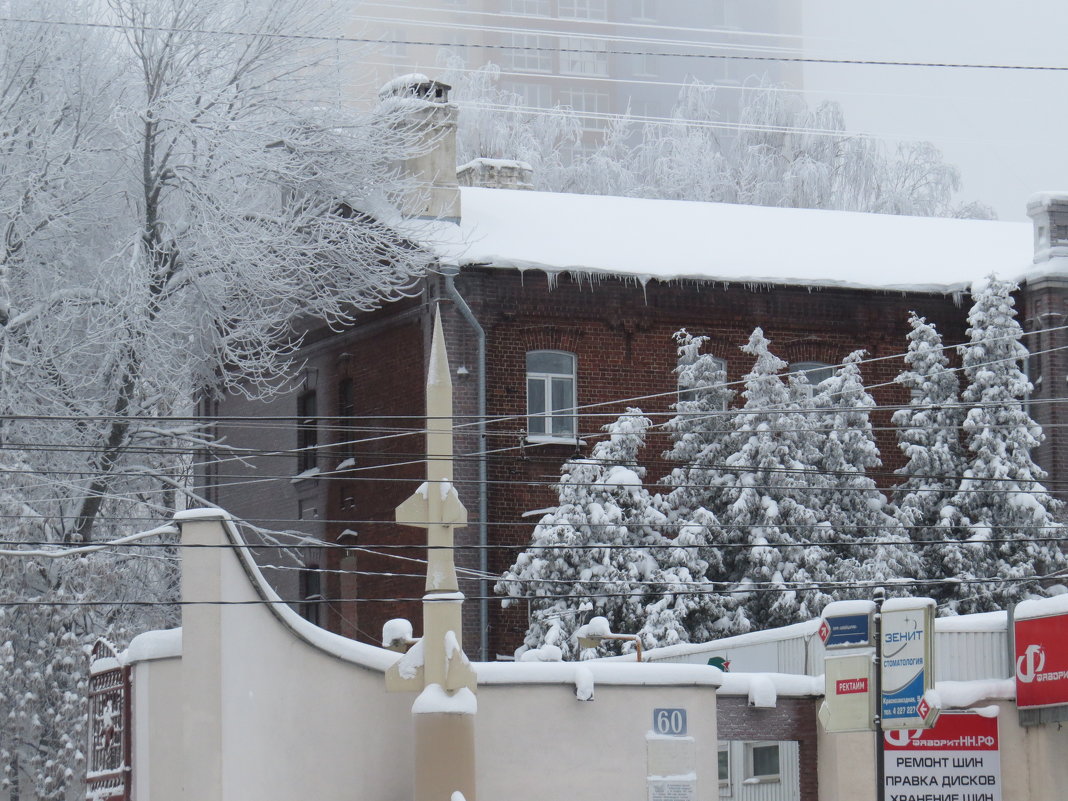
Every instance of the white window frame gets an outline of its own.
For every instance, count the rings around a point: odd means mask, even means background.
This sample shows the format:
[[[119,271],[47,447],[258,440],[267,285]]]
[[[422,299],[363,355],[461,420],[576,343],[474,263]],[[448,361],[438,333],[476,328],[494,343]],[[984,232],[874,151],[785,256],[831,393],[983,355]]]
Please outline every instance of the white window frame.
[[[512,70],[520,72],[535,73],[551,73],[553,67],[552,38],[535,34],[517,33],[512,33],[507,36],[505,43],[513,48],[507,50]]]
[[[574,442],[578,440],[577,417],[575,411],[577,404],[577,356],[569,351],[539,349],[527,351],[526,388],[528,428],[527,440],[538,442]],[[568,357],[571,364],[571,372],[563,372],[530,370],[529,365],[530,357],[536,354],[549,354]],[[553,383],[555,379],[567,379],[570,383],[570,403],[558,408],[553,405]],[[533,408],[531,390],[531,382],[541,382],[543,391],[544,407],[540,409]],[[571,432],[560,432],[556,424],[570,422]],[[536,420],[540,420],[542,431],[534,431],[535,426],[530,425]]]
[[[604,77],[608,75],[608,62],[607,41],[601,40],[567,36],[560,39],[560,73],[569,75],[599,77]]]
[[[756,741],[745,743],[745,784],[766,783],[777,783],[781,781],[782,769],[782,752],[781,743],[774,741]],[[778,772],[774,774],[756,774],[754,767],[754,751],[759,748],[774,748],[776,753],[776,759],[778,767]]]
[[[637,21],[657,21],[656,6],[657,0],[632,0],[634,8],[632,18]]]
[[[550,4],[549,0],[510,0],[505,7],[506,13],[524,16],[539,16],[546,17],[550,16]]]
[[[732,769],[731,750],[730,743],[723,742],[718,745],[717,760],[717,771],[718,783],[721,789],[721,794],[724,788],[730,788],[732,779]],[[726,756],[726,777],[720,774],[720,766],[719,761],[722,756]]]
[[[607,0],[558,0],[558,14],[561,19],[607,20]]]
[[[610,106],[610,99],[607,92],[589,89],[568,87],[559,91],[559,102],[561,106],[571,108],[580,119],[583,129],[587,131],[601,131],[607,127],[607,116]]]

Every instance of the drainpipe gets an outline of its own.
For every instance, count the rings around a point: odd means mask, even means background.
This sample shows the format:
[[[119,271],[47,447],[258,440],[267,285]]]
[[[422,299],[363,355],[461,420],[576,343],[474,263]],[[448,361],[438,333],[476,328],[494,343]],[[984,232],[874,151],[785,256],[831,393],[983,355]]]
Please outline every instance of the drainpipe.
[[[445,292],[454,302],[462,315],[475,333],[477,340],[477,424],[479,448],[478,471],[479,496],[478,503],[479,527],[479,568],[483,576],[488,573],[488,526],[487,522],[488,502],[486,423],[486,337],[485,332],[467,303],[455,286],[454,279],[459,272],[458,268],[448,268],[443,273],[445,280]],[[488,580],[482,577],[479,582],[480,661],[488,662]]]

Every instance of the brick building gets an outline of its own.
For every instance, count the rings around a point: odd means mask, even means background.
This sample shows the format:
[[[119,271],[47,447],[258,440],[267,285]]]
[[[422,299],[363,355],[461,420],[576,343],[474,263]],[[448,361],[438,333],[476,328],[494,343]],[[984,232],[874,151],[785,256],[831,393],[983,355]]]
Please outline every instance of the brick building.
[[[948,344],[964,341],[969,283],[992,272],[1020,278],[1019,316],[1028,330],[1053,329],[1034,338],[1032,415],[1048,428],[1039,459],[1051,473],[1050,487],[1059,491],[1067,441],[1059,424],[1065,391],[1068,299],[1067,199],[1037,195],[1030,208],[1035,224],[895,217],[865,214],[540,193],[515,189],[517,166],[488,163],[468,165],[457,188],[448,137],[414,169],[436,182],[413,212],[433,219],[417,234],[440,254],[440,269],[421,280],[406,299],[364,316],[347,331],[312,330],[301,353],[306,365],[293,380],[293,391],[266,408],[233,396],[204,411],[225,417],[274,415],[300,424],[259,430],[219,423],[230,444],[277,452],[255,462],[261,474],[294,478],[250,484],[243,469],[206,473],[210,499],[245,519],[278,529],[277,520],[341,547],[307,550],[306,564],[328,572],[283,573],[278,585],[284,598],[325,598],[329,604],[307,606],[329,628],[366,641],[376,641],[386,618],[414,615],[423,587],[418,563],[422,531],[392,526],[393,512],[424,476],[423,387],[433,308],[441,306],[452,365],[458,431],[456,480],[472,524],[458,533],[458,565],[497,575],[512,562],[516,546],[527,544],[536,517],[523,516],[554,504],[552,485],[565,458],[589,452],[603,423],[635,404],[657,420],[668,414],[676,393],[674,332],[682,328],[711,337],[710,350],[725,362],[729,381],[739,381],[752,364],[738,349],[757,325],[763,326],[775,352],[797,369],[819,369],[862,347],[874,358],[899,356],[905,349],[908,313],[913,310],[937,324]],[[526,628],[526,609],[492,600],[492,581],[467,580],[467,640],[482,660],[512,653]],[[908,402],[906,392],[892,383],[904,362],[890,358],[865,364],[863,374],[879,406]],[[886,486],[900,458],[886,412],[876,419]],[[652,482],[667,470],[657,459],[667,442],[653,439],[645,455]],[[446,127],[452,118],[431,102]]]

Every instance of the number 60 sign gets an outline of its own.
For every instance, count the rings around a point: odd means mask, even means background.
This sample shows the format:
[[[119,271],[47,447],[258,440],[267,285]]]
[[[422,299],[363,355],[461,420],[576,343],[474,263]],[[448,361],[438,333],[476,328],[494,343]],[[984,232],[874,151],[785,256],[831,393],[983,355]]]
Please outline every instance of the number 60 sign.
[[[685,736],[687,732],[687,723],[686,710],[677,708],[655,708],[653,712],[653,732],[659,735],[674,736]]]

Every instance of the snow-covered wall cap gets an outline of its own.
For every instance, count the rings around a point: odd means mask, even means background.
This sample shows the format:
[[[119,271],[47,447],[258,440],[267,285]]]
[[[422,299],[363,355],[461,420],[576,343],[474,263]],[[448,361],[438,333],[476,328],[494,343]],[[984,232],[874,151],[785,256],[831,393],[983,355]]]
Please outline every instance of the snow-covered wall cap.
[[[230,513],[223,509],[215,507],[201,507],[186,510],[175,513],[173,519],[177,523],[203,520],[232,520]]]
[[[612,662],[597,660],[580,662],[500,662],[472,663],[480,685],[567,684],[573,684],[578,680],[587,680],[590,674],[596,684],[617,685],[677,686],[702,686],[719,687],[727,676],[716,668],[704,665],[661,663]],[[579,667],[588,670],[589,674],[575,674]]]
[[[443,261],[464,266],[543,271],[551,277],[566,272],[582,277],[615,276],[642,283],[692,280],[754,286],[786,285],[939,293],[963,292],[974,278],[994,272],[1014,279],[1033,265],[1033,225],[1027,222],[911,217],[852,212],[752,206],[733,204],[462,187],[461,240],[451,247],[446,241],[438,252]]]
[[[531,171],[533,170],[532,166],[527,162],[521,160],[505,159],[497,159],[480,157],[474,159],[459,167],[458,170],[483,166],[497,169],[506,168],[513,168]]]
[[[1028,214],[1031,215],[1036,211],[1045,210],[1055,206],[1059,206],[1068,209],[1068,190],[1047,190],[1034,193],[1028,198],[1027,205]]]
[[[978,613],[936,618],[935,623],[936,633],[954,633],[1005,632],[1007,625],[1007,613],[1003,611],[994,611],[992,612]]]
[[[1031,599],[1023,601],[1016,605],[1014,613],[1014,619],[1019,620],[1063,614],[1068,614],[1068,593],[1066,593],[1043,599]]]
[[[839,616],[866,615],[875,611],[875,602],[868,600],[842,600],[840,601],[832,601],[825,606],[822,612],[823,618]]]
[[[936,608],[936,603],[933,599],[925,597],[902,597],[900,598],[890,598],[883,602],[882,609],[883,612],[901,611],[928,608]]]
[[[650,649],[643,652],[645,660],[653,662],[695,654],[716,653],[736,647],[769,643],[798,638],[808,638],[816,635],[820,625],[819,618],[773,629],[757,631],[703,643],[686,643]],[[628,656],[607,657],[604,661],[620,661],[632,658]]]
[[[138,662],[178,657],[182,656],[182,627],[172,629],[151,631],[142,633],[134,638],[123,655],[124,664],[132,664]]]

